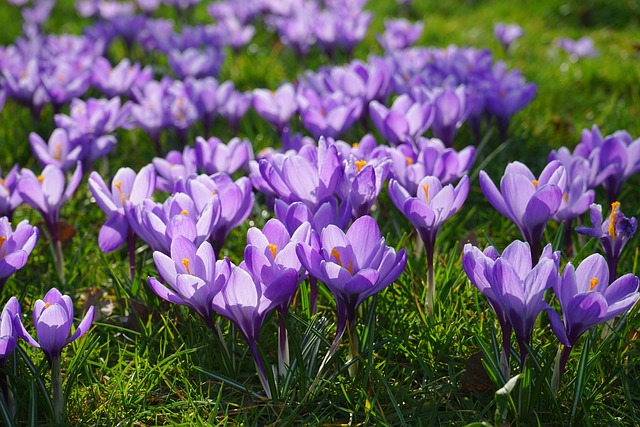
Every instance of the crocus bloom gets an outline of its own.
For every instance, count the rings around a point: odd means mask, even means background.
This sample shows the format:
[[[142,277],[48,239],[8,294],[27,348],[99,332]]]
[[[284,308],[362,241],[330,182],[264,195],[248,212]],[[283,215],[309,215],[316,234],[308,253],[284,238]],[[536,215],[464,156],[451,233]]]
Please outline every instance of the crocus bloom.
[[[339,341],[347,325],[351,325],[354,320],[357,307],[367,298],[379,292],[396,280],[405,268],[406,262],[406,253],[404,248],[397,253],[392,247],[387,246],[376,222],[372,217],[365,215],[355,220],[346,233],[334,225],[329,225],[320,232],[321,248],[316,248],[306,243],[298,243],[297,253],[301,263],[310,274],[324,283],[332,292],[336,300],[338,323],[335,343]]]
[[[309,86],[301,86],[298,91],[297,98],[302,122],[304,126],[315,138],[326,137],[336,138],[343,134],[360,117],[362,110],[362,101],[347,96],[341,92],[335,92],[328,94],[321,94],[317,92]]]
[[[361,160],[352,157],[343,161],[343,166],[345,171],[343,179],[339,190],[340,196],[343,200],[348,199],[351,205],[353,218],[357,218],[368,214],[379,195],[390,170],[391,162],[389,159],[372,159],[371,161]]]
[[[184,187],[185,183],[188,178],[197,174],[197,156],[196,151],[193,147],[186,145],[182,153],[173,149],[167,154],[166,158],[161,158],[157,157],[152,160],[153,165],[157,173],[157,180],[156,184],[158,189],[170,193],[184,191]]]
[[[215,251],[219,253],[229,232],[244,222],[251,212],[254,204],[255,197],[252,191],[251,181],[246,177],[242,177],[234,182],[229,175],[221,173],[210,176],[202,175],[189,179],[186,184],[186,191],[193,198],[197,212],[203,212],[209,202],[219,203],[220,209],[220,216],[211,232]]]
[[[40,164],[44,166],[51,164],[65,171],[73,167],[79,161],[81,161],[86,153],[83,146],[79,144],[74,147],[70,141],[66,130],[58,128],[53,131],[47,144],[38,134],[31,132],[29,136],[30,145],[35,157],[39,160]]]
[[[39,235],[37,227],[31,226],[26,220],[19,223],[14,231],[7,217],[0,217],[0,294],[7,279],[17,271],[25,266],[29,255],[37,243]]]
[[[104,252],[110,252],[122,245],[132,231],[125,214],[125,203],[129,202],[134,205],[140,204],[146,199],[151,197],[154,193],[156,177],[155,170],[152,165],[147,165],[137,173],[129,168],[120,168],[114,176],[109,190],[102,177],[96,172],[92,172],[89,178],[89,187],[98,205],[108,216],[106,223],[101,228],[98,239],[100,249]]]
[[[620,256],[627,242],[635,233],[637,229],[637,221],[635,217],[627,218],[620,210],[620,202],[614,202],[611,206],[611,212],[608,218],[603,221],[602,208],[599,204],[591,204],[590,211],[591,227],[579,226],[575,229],[578,233],[599,239],[604,250],[609,268],[609,272],[608,277],[613,281],[617,276],[617,267]]]
[[[253,106],[257,113],[271,124],[275,126],[279,133],[282,133],[293,115],[297,110],[298,106],[296,100],[296,95],[294,86],[288,82],[279,87],[276,91],[270,91],[266,89],[257,89],[253,91]]]
[[[558,369],[554,374],[554,381],[556,388],[570,353],[580,336],[590,328],[613,318],[625,312],[639,300],[638,287],[639,279],[632,274],[626,274],[611,283],[605,258],[598,254],[593,254],[582,261],[576,270],[570,262],[565,268],[561,280],[554,285],[555,293],[561,305],[564,321],[560,317],[556,311],[550,308],[547,309],[552,329],[561,343],[565,346],[560,357]]]
[[[515,24],[511,24],[497,23],[494,27],[494,34],[496,38],[501,44],[505,52],[508,52],[513,42],[520,38],[524,35],[524,30],[519,25]]]
[[[21,317],[21,310],[18,301],[16,297],[11,297],[0,314],[0,365],[1,367],[15,349],[19,335],[16,327],[16,323]]]
[[[252,102],[252,94],[236,91],[232,82],[228,81],[221,84],[218,88],[216,96],[219,114],[227,120],[233,129],[237,129],[240,121],[246,114]]]
[[[197,137],[196,140],[195,152],[197,165],[201,168],[208,174],[213,174],[221,172],[231,175],[240,169],[247,167],[250,160],[253,159],[253,149],[251,143],[248,139],[233,138],[226,144],[216,137],[212,137],[207,140],[201,137]]]
[[[558,276],[559,252],[552,253],[551,244],[545,247],[541,258],[537,265],[532,266],[532,256],[529,244],[516,240],[506,247],[501,256],[492,246],[483,252],[470,244],[464,245],[463,268],[470,280],[488,299],[497,316],[503,331],[504,354],[506,358],[505,374],[508,374],[508,364],[511,332],[514,331],[520,348],[520,362],[523,367],[527,351],[525,344],[530,344],[531,335],[535,321],[541,311],[549,306],[544,299],[545,290],[558,284]]]
[[[389,184],[389,194],[395,206],[414,225],[424,244],[427,257],[428,278],[425,305],[426,311],[433,314],[435,299],[435,288],[433,266],[435,243],[437,235],[443,223],[459,210],[467,197],[469,189],[469,177],[465,175],[455,188],[451,184],[443,186],[437,177],[425,176],[418,185],[417,194],[411,194],[396,181],[392,179]]]
[[[153,78],[150,66],[142,69],[139,63],[131,63],[129,59],[125,58],[116,66],[113,68],[107,59],[101,57],[97,59],[92,71],[92,83],[106,96],[110,98],[121,95],[131,95],[133,87],[142,85]]]
[[[10,220],[15,210],[22,202],[19,192],[16,190],[18,178],[18,166],[16,164],[3,178],[1,168],[0,171],[0,217],[6,217]]]
[[[432,101],[434,114],[433,121],[431,125],[434,135],[441,140],[448,148],[453,145],[455,136],[457,132],[469,115],[469,108],[466,95],[466,89],[463,85],[456,88],[445,88],[441,90],[436,90],[430,94]]]
[[[427,130],[434,120],[434,112],[431,103],[427,102],[416,102],[408,95],[404,94],[397,97],[390,109],[376,101],[372,101],[369,105],[369,113],[374,124],[381,133],[385,139],[395,145],[403,143],[410,143],[415,140]]]
[[[564,50],[575,60],[581,57],[597,57],[600,53],[595,49],[593,39],[590,37],[586,36],[577,40],[573,40],[565,37],[561,38],[556,41],[556,45]]]
[[[31,345],[42,350],[50,363],[60,358],[63,347],[87,333],[94,319],[94,306],[90,307],[72,335],[70,336],[74,315],[73,302],[69,296],[61,294],[56,288],[52,288],[45,296],[43,300],[37,300],[34,305],[33,319],[39,343],[26,331],[20,320],[21,337]]]
[[[418,22],[412,23],[405,19],[385,19],[384,24],[385,30],[383,34],[377,36],[378,43],[382,46],[385,51],[392,51],[409,47],[417,41],[422,34],[424,26],[423,22]]]
[[[229,279],[231,265],[228,259],[217,260],[210,242],[203,241],[198,248],[188,237],[177,235],[171,242],[170,257],[159,251],[154,252],[153,257],[158,271],[163,279],[167,282],[168,286],[164,285],[152,277],[147,278],[150,287],[160,298],[173,303],[190,307],[204,320],[208,327],[215,331],[215,325],[212,317],[213,313],[212,302],[214,297]]]
[[[290,234],[294,233],[304,222],[309,222],[314,230],[321,232],[327,225],[332,224],[343,230],[347,228],[351,218],[351,206],[348,200],[338,203],[337,197],[330,197],[321,203],[312,211],[307,205],[302,202],[294,202],[289,204],[280,199],[275,199],[274,209],[275,215],[286,227]]]
[[[510,163],[505,170],[505,173],[500,182],[500,192],[486,172],[481,171],[479,176],[481,189],[493,207],[516,224],[525,240],[530,244],[534,263],[538,258],[541,241],[547,221],[552,218],[560,207],[563,196],[563,189],[566,184],[566,176],[565,169],[559,161],[552,161],[544,168],[538,180],[525,165],[519,162]]]

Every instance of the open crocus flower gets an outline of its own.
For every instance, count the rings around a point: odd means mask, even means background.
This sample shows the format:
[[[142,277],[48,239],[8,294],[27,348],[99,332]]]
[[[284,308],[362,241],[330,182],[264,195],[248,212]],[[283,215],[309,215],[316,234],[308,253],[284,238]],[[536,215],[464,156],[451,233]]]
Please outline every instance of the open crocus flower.
[[[515,24],[511,24],[497,23],[494,27],[494,35],[501,44],[505,52],[508,52],[513,42],[520,38],[524,35],[524,30],[519,25]]]
[[[113,178],[110,190],[97,172],[92,172],[89,178],[89,187],[98,205],[109,217],[101,229],[98,240],[100,248],[103,252],[110,252],[119,247],[132,232],[126,217],[124,208],[126,201],[136,206],[153,195],[155,189],[156,175],[153,165],[146,165],[138,174],[130,168],[122,168],[118,170]]]
[[[194,310],[204,320],[208,327],[217,333],[215,324],[212,318],[212,302],[214,297],[228,280],[231,266],[229,260],[225,259],[216,261],[216,256],[210,243],[204,240],[198,248],[190,239],[180,235],[173,238],[171,244],[170,257],[156,250],[153,255],[156,267],[168,286],[164,285],[154,278],[149,276],[148,283],[151,289],[161,298],[172,303],[187,306]]]
[[[22,199],[16,190],[18,178],[18,166],[14,164],[14,167],[2,178],[2,171],[0,168],[0,217],[6,217],[10,220],[12,217],[14,210],[22,203]]]
[[[47,144],[40,136],[33,132],[29,136],[30,145],[33,153],[39,161],[41,165],[47,165],[52,164],[66,171],[75,165],[78,161],[82,160],[85,154],[81,144],[72,145],[66,130],[58,128],[51,135]]]
[[[394,179],[390,180],[389,187],[389,194],[396,208],[402,212],[415,227],[423,242],[426,249],[428,273],[425,306],[427,312],[432,313],[434,308],[435,296],[435,289],[433,265],[435,243],[437,235],[443,223],[459,210],[466,199],[469,189],[469,177],[465,175],[455,188],[451,184],[443,186],[438,178],[430,176],[425,177],[419,182],[416,196],[412,195]]]
[[[581,335],[592,327],[605,322],[625,312],[635,304],[639,298],[638,288],[639,280],[634,274],[627,274],[610,283],[607,263],[601,255],[593,254],[582,261],[576,270],[570,262],[565,268],[561,280],[553,286],[562,309],[564,320],[563,322],[556,311],[550,308],[547,309],[552,329],[564,347],[559,360],[559,364],[554,374],[554,385],[556,389],[571,351]]]
[[[37,243],[39,235],[37,227],[31,226],[26,220],[19,223],[14,232],[7,217],[0,217],[0,295],[7,279],[17,271],[26,265],[29,255]]]
[[[563,190],[566,185],[566,176],[565,169],[559,161],[552,161],[544,169],[539,178],[536,178],[526,165],[519,162],[510,163],[505,170],[505,173],[500,182],[500,189],[499,191],[486,172],[481,171],[479,176],[481,188],[485,196],[493,207],[516,224],[524,238],[530,244],[533,263],[537,262],[540,245],[546,224],[556,213],[560,207],[563,197]]]
[[[294,86],[290,83],[285,83],[279,87],[276,91],[272,91],[265,89],[257,89],[253,91],[253,106],[257,113],[271,124],[275,126],[278,133],[282,134],[294,113],[297,111],[298,105],[296,101],[296,94]]]
[[[404,249],[396,253],[394,249],[386,245],[385,239],[381,235],[376,221],[371,216],[363,216],[354,221],[346,233],[334,225],[328,225],[320,234],[321,248],[315,248],[306,243],[298,243],[297,254],[303,266],[312,275],[324,283],[332,292],[336,300],[338,320],[338,328],[335,342],[339,342],[347,324],[351,325],[355,318],[355,310],[367,298],[379,292],[396,280],[402,272],[406,264],[406,253]]]
[[[465,244],[463,259],[463,268],[470,280],[488,299],[497,316],[503,331],[503,341],[505,361],[503,365],[504,373],[508,377],[508,361],[510,353],[510,337],[513,329],[520,348],[520,362],[523,367],[527,351],[525,344],[530,344],[531,335],[535,321],[541,311],[549,306],[544,300],[545,290],[557,284],[558,276],[559,252],[553,252],[550,244],[545,247],[541,258],[537,266],[532,266],[530,247],[526,242],[514,241],[500,254],[491,246],[483,252],[470,244]]]
[[[637,229],[637,220],[633,217],[627,218],[620,210],[620,202],[614,202],[611,206],[611,212],[608,219],[603,221],[602,208],[599,204],[591,204],[590,211],[591,227],[579,226],[575,229],[578,233],[599,239],[604,250],[609,268],[609,279],[614,280],[617,276],[617,267],[620,256],[627,242],[635,233]]]
[[[351,207],[348,200],[339,203],[336,197],[330,197],[320,204],[312,211],[307,205],[302,202],[295,202],[288,204],[280,199],[275,199],[274,209],[275,215],[286,227],[288,231],[292,234],[305,222],[309,222],[318,233],[328,225],[333,224],[339,228],[345,230],[351,219]]]
[[[427,130],[434,120],[434,111],[430,101],[418,102],[413,99],[407,94],[402,94],[395,100],[389,109],[377,101],[372,101],[369,105],[369,113],[374,124],[381,133],[385,139],[395,145],[403,143],[410,143],[415,140]]]
[[[212,174],[222,172],[231,175],[240,169],[247,167],[250,160],[253,159],[253,147],[248,139],[233,138],[226,144],[216,137],[212,137],[207,140],[201,137],[197,137],[195,149],[196,163],[201,168],[208,174]]]
[[[45,296],[43,300],[37,300],[34,305],[33,320],[39,342],[32,338],[20,321],[21,337],[31,345],[42,350],[50,363],[60,358],[63,347],[87,333],[94,319],[94,306],[90,307],[73,334],[70,335],[74,317],[74,309],[72,300],[69,296],[61,294],[56,288],[52,288]]]
[[[354,219],[368,214],[379,195],[390,170],[391,162],[389,159],[378,158],[369,161],[356,159],[353,155],[351,158],[343,160],[344,176],[339,189],[342,200],[349,200],[352,208],[352,216]]]

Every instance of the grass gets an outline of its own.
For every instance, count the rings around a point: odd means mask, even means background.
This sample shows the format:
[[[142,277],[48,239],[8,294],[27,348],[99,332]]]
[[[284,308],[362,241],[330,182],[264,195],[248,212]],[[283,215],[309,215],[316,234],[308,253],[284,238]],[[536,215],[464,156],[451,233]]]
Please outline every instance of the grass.
[[[355,51],[356,58],[381,53],[373,35],[382,29],[383,17],[400,15],[425,21],[425,31],[419,43],[428,46],[466,45],[485,47],[539,86],[534,102],[512,120],[508,143],[500,146],[495,128],[477,158],[469,199],[461,212],[444,226],[437,244],[436,272],[437,306],[434,315],[426,318],[422,308],[426,275],[424,254],[409,223],[400,216],[384,193],[374,214],[390,244],[407,248],[409,259],[406,271],[397,282],[360,307],[357,330],[361,346],[358,375],[352,379],[348,374],[346,341],[333,358],[325,376],[311,395],[306,394],[335,332],[334,302],[322,286],[319,314],[312,318],[305,300],[306,290],[301,289],[288,321],[294,364],[289,375],[278,382],[278,399],[264,400],[248,348],[230,323],[221,322],[232,357],[232,368],[224,372],[219,345],[206,327],[186,309],[164,303],[148,290],[145,277],[157,274],[148,247],[139,245],[135,281],[128,280],[126,249],[103,255],[97,245],[98,230],[106,218],[91,199],[86,182],[61,213],[73,233],[64,248],[68,283],[60,289],[78,301],[77,311],[88,297],[113,311],[95,322],[92,332],[64,352],[63,373],[67,388],[70,425],[122,426],[183,425],[460,425],[483,422],[519,425],[640,425],[640,394],[636,385],[640,372],[640,313],[635,306],[605,339],[601,328],[583,337],[571,356],[557,397],[548,386],[558,345],[543,315],[534,331],[532,356],[510,393],[503,389],[497,362],[501,340],[496,317],[483,296],[467,280],[459,262],[462,244],[469,241],[481,247],[494,243],[500,250],[519,236],[518,229],[489,206],[477,184],[477,171],[483,167],[496,181],[509,161],[522,160],[539,173],[551,149],[576,145],[581,130],[597,123],[606,135],[622,128],[639,137],[640,75],[639,59],[640,7],[637,2],[569,1],[419,1],[410,9],[402,9],[392,0],[370,3],[375,16],[367,38]],[[329,62],[321,52],[299,59],[259,26],[253,46],[227,58],[220,79],[233,79],[238,88],[271,87]],[[48,369],[40,352],[22,345],[7,367],[17,393],[17,425],[49,425]],[[27,144],[31,130],[47,137],[54,128],[51,109],[46,108],[40,120],[33,120],[25,108],[9,101],[0,115],[0,166],[6,171],[16,162],[25,167],[38,168]],[[17,294],[26,313],[52,285],[60,288],[47,242],[41,240],[26,266],[7,283],[1,302]],[[154,157],[153,144],[142,132],[120,132],[118,148],[96,169],[109,178],[123,165],[139,169]],[[592,36],[601,56],[572,62],[552,44],[557,37]],[[222,254],[239,263],[249,225],[262,226],[270,214],[259,203],[247,223],[232,232]],[[239,134],[252,140],[256,150],[275,143],[277,134],[252,111],[240,124]],[[505,56],[491,31],[497,21],[517,22],[527,31],[510,56]],[[84,22],[71,20],[72,2],[62,0],[55,8],[49,31],[79,33]],[[1,44],[9,44],[21,31],[18,11],[5,4],[0,6]],[[271,315],[262,330],[260,344],[268,363],[276,362],[276,321]],[[640,215],[638,176],[625,185],[621,198],[625,214]],[[638,273],[638,236],[629,243],[619,271]],[[579,250],[575,262],[600,249],[596,243],[573,239]],[[20,207],[14,219],[40,223],[38,215],[28,207]],[[233,134],[221,120],[212,129],[225,141]],[[464,127],[455,143],[458,149],[470,143],[472,134]],[[553,243],[559,228],[550,222],[544,241]],[[358,140],[364,132],[358,125],[348,132],[345,140]],[[125,48],[118,43],[109,50],[112,57],[124,56]],[[166,148],[179,148],[170,135],[164,142]],[[197,8],[196,19],[204,20],[204,8]],[[599,191],[597,201],[606,203],[605,194]],[[519,372],[514,361],[511,373]]]

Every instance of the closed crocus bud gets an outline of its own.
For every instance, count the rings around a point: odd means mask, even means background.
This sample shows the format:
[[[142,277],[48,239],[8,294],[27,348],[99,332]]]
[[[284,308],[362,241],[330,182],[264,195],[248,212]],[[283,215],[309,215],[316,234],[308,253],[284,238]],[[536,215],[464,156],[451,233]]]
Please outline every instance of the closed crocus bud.
[[[26,220],[19,223],[14,231],[7,217],[2,217],[0,220],[0,294],[7,279],[17,271],[26,265],[28,257],[38,241],[39,233],[37,227],[31,226]]]
[[[12,353],[15,349],[19,335],[16,323],[21,318],[22,312],[16,297],[11,297],[3,309],[0,315],[0,366],[2,366],[6,360]]]

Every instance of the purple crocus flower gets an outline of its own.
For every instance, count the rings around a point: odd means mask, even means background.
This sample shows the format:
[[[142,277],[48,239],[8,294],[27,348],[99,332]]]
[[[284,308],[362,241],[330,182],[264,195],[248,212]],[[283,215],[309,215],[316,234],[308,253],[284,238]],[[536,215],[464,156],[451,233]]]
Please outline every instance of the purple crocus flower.
[[[611,212],[608,219],[603,222],[602,207],[597,204],[591,204],[590,211],[591,227],[581,226],[575,227],[578,233],[586,235],[590,237],[599,239],[604,250],[609,268],[609,273],[608,277],[613,281],[617,276],[617,266],[623,249],[628,241],[635,233],[637,229],[637,221],[635,217],[627,218],[620,210],[620,203],[616,201],[611,206]]]
[[[425,306],[428,313],[434,313],[435,293],[435,287],[433,266],[435,243],[437,235],[443,223],[456,213],[460,209],[468,194],[469,188],[469,177],[465,175],[455,188],[451,184],[443,186],[437,177],[425,176],[418,185],[417,193],[410,193],[392,178],[389,183],[389,194],[396,208],[414,225],[424,244],[427,257],[428,276]]]
[[[110,252],[121,246],[126,240],[129,246],[130,264],[130,274],[133,278],[135,271],[135,233],[129,225],[125,212],[125,204],[128,202],[134,205],[140,204],[146,199],[151,197],[155,190],[156,173],[153,165],[147,165],[137,174],[131,168],[122,168],[118,170],[113,178],[110,191],[102,177],[96,172],[92,172],[89,178],[89,188],[98,205],[108,216],[107,220],[100,230],[98,241],[100,249],[104,252]]]
[[[157,188],[165,192],[172,193],[178,191],[184,191],[184,186],[187,179],[192,176],[197,174],[197,157],[196,148],[186,145],[182,153],[175,150],[170,151],[165,158],[161,158],[157,157],[152,160],[153,165],[157,173]]]
[[[288,125],[291,118],[298,108],[295,89],[291,83],[285,83],[279,87],[276,91],[272,91],[265,89],[257,89],[253,91],[253,107],[260,116],[276,127],[277,132],[281,134]]]
[[[207,140],[201,137],[197,137],[196,140],[195,152],[197,165],[208,174],[213,174],[221,172],[231,175],[240,169],[248,166],[249,161],[253,159],[253,147],[248,139],[233,138],[226,144],[216,137],[212,137]]]
[[[217,312],[232,321],[239,329],[247,342],[252,353],[261,382],[268,397],[271,398],[271,391],[267,377],[267,371],[257,346],[260,330],[267,314],[272,310],[289,300],[297,287],[298,273],[292,269],[286,270],[280,274],[271,283],[260,283],[251,274],[241,267],[232,266],[231,272],[228,280],[214,297],[212,305]]]
[[[417,147],[412,144],[402,144],[396,147],[388,148],[386,152],[392,161],[391,172],[393,177],[411,194],[417,194],[419,182],[426,176],[433,176],[438,178],[443,185],[454,182],[469,172],[475,158],[476,151],[473,146],[466,147],[458,152],[454,149],[445,147],[444,143],[438,139],[420,138],[417,142]]]
[[[6,217],[11,220],[14,210],[23,202],[17,189],[18,175],[18,166],[15,165],[3,178],[1,168],[0,171],[0,217]]]
[[[347,96],[340,92],[334,92],[330,94],[320,94],[308,86],[303,85],[298,89],[297,100],[303,125],[316,139],[322,136],[336,138],[343,134],[360,117],[362,110],[362,101]]]
[[[217,260],[210,242],[203,241],[198,248],[188,237],[177,235],[171,242],[170,256],[158,251],[153,254],[155,264],[161,277],[167,282],[168,287],[152,277],[148,277],[148,283],[151,289],[161,298],[174,304],[185,305],[194,310],[204,321],[209,328],[217,334],[217,330],[213,318],[212,302],[214,297],[222,288],[229,278],[231,267],[229,259]]]
[[[224,60],[224,53],[220,50],[212,47],[208,47],[202,50],[194,48],[189,48],[183,51],[177,49],[173,49],[168,53],[169,66],[178,79],[183,79],[187,77],[203,78],[204,77],[216,77]]]
[[[236,91],[232,82],[228,81],[221,84],[218,88],[216,96],[219,114],[226,119],[234,130],[237,130],[240,121],[246,114],[252,102],[252,94]]]
[[[524,35],[524,30],[519,25],[515,24],[511,24],[497,23],[494,27],[494,34],[496,38],[501,44],[505,52],[508,52],[513,42],[520,38]]]
[[[302,266],[296,253],[296,244],[301,243],[310,243],[311,225],[307,221],[290,235],[284,224],[276,219],[270,219],[265,225],[262,231],[254,227],[247,232],[247,246],[244,252],[244,267],[253,277],[255,281],[261,283],[265,289],[265,296],[270,297],[271,288],[280,286],[280,281],[284,278],[287,282],[292,274],[296,276],[298,286],[307,275],[302,273]],[[278,355],[280,373],[284,375],[289,364],[289,349],[285,319],[296,288],[294,288],[287,299],[282,298],[280,306],[276,307],[279,314],[279,340]]]
[[[31,226],[26,220],[19,223],[14,231],[7,217],[0,217],[0,294],[8,278],[26,265],[29,255],[37,243],[39,237],[39,233],[37,227]]]
[[[275,199],[274,210],[276,216],[286,227],[290,234],[294,233],[304,222],[309,222],[314,230],[320,233],[327,225],[332,224],[345,231],[351,219],[351,206],[348,199],[339,204],[337,197],[330,197],[319,204],[312,211],[304,202],[299,202],[287,203],[280,199]]]
[[[381,45],[386,52],[407,48],[416,42],[422,34],[424,26],[423,22],[418,22],[412,23],[405,19],[385,19],[384,24],[385,30],[383,34],[377,36],[378,43]]]
[[[450,147],[453,145],[455,136],[457,132],[469,115],[469,106],[467,102],[466,89],[463,85],[456,88],[446,88],[436,90],[429,95],[432,100],[434,113],[433,122],[431,126],[433,132],[436,137],[442,140],[446,147]]]
[[[9,357],[15,349],[17,345],[17,340],[19,336],[16,323],[21,317],[22,313],[18,301],[16,297],[11,297],[5,305],[0,315],[0,366],[4,365]],[[4,394],[4,389],[1,393]]]
[[[501,256],[492,246],[483,252],[470,244],[465,244],[462,262],[464,270],[470,280],[488,299],[497,316],[503,331],[504,362],[503,366],[505,377],[509,378],[510,337],[513,329],[520,348],[520,363],[523,368],[527,352],[525,344],[530,344],[534,323],[540,312],[549,306],[544,299],[546,289],[557,285],[559,277],[558,268],[560,255],[559,251],[554,253],[549,244],[544,248],[542,257],[537,265],[533,266],[531,250],[528,243],[516,240],[506,247]]]
[[[390,109],[376,101],[372,101],[369,105],[369,113],[374,124],[381,133],[383,137],[395,145],[403,143],[410,143],[414,141],[426,131],[432,123],[434,119],[434,111],[430,102],[416,102],[408,94],[404,94],[397,97]]]
[[[154,81],[150,81],[140,88],[134,87],[133,91],[137,104],[132,105],[131,109],[131,113],[134,124],[142,129],[150,135],[158,149],[160,133],[168,124],[168,119],[165,114],[164,107],[164,100],[167,95],[167,87],[169,83],[166,79],[161,82]]]
[[[574,61],[576,61],[581,57],[597,57],[600,53],[595,49],[593,39],[590,37],[586,36],[577,40],[573,40],[565,37],[561,38],[556,41],[556,45],[566,51],[571,56]]]
[[[363,216],[354,221],[346,233],[334,225],[329,225],[320,232],[321,248],[316,248],[306,243],[299,243],[296,249],[300,261],[309,274],[323,282],[335,296],[338,320],[336,336],[330,352],[335,351],[347,326],[353,326],[357,307],[367,298],[379,292],[392,283],[399,277],[406,265],[406,253],[404,248],[397,253],[392,247],[387,246],[375,220],[369,216]]]
[[[156,203],[148,199],[142,203],[135,205],[129,201],[125,201],[125,212],[130,226],[141,239],[148,243],[152,250],[170,254],[171,241],[177,236],[182,235],[193,241],[198,246],[210,237],[220,217],[220,204],[217,198],[202,202],[201,210],[196,209],[196,204],[188,194],[179,192],[172,195],[162,204]]]
[[[37,133],[30,132],[29,140],[32,151],[42,166],[46,166],[51,164],[65,171],[68,170],[81,161],[86,153],[83,149],[82,145],[78,144],[74,146],[69,139],[69,136],[66,130],[58,128],[53,131],[47,144]]]
[[[117,96],[132,95],[132,88],[142,86],[152,79],[152,72],[150,67],[146,67],[142,69],[139,63],[132,63],[126,58],[113,68],[107,59],[101,57],[96,60],[92,72],[92,84],[100,90],[107,97],[112,98]]]
[[[553,217],[560,207],[563,197],[563,190],[566,184],[566,176],[565,169],[559,161],[552,161],[544,168],[538,180],[525,164],[518,162],[510,163],[505,170],[505,173],[500,182],[500,191],[485,171],[481,171],[479,176],[481,189],[493,207],[516,224],[525,240],[530,244],[534,263],[536,263],[539,256],[539,250],[542,238],[547,221]]]
[[[547,309],[552,329],[564,347],[554,374],[553,385],[556,390],[571,351],[580,336],[590,328],[614,318],[630,309],[639,299],[638,287],[639,281],[634,274],[626,274],[611,283],[605,258],[598,254],[592,254],[581,262],[576,270],[570,262],[565,268],[561,280],[554,285],[555,293],[561,305],[564,321],[561,320],[557,312],[551,308]]]
[[[186,182],[186,191],[193,198],[197,212],[203,212],[209,202],[219,200],[220,210],[220,217],[212,230],[212,239],[215,251],[219,253],[229,232],[244,222],[251,212],[253,208],[255,197],[252,191],[251,181],[246,177],[242,177],[235,181],[228,175],[223,173],[218,173],[211,176],[203,175],[193,177]]]
[[[19,324],[21,337],[31,345],[42,350],[50,364],[59,360],[63,347],[86,334],[90,328],[94,318],[94,306],[90,307],[73,334],[69,337],[74,317],[74,309],[72,300],[69,296],[61,294],[55,287],[47,292],[42,300],[37,300],[34,305],[33,320],[39,342],[32,338],[22,324],[21,319]]]
[[[343,200],[348,199],[352,209],[352,215],[354,219],[368,214],[377,199],[388,176],[391,164],[391,160],[387,159],[372,159],[371,161],[359,160],[353,157],[343,160],[344,176],[339,189],[340,196]]]

